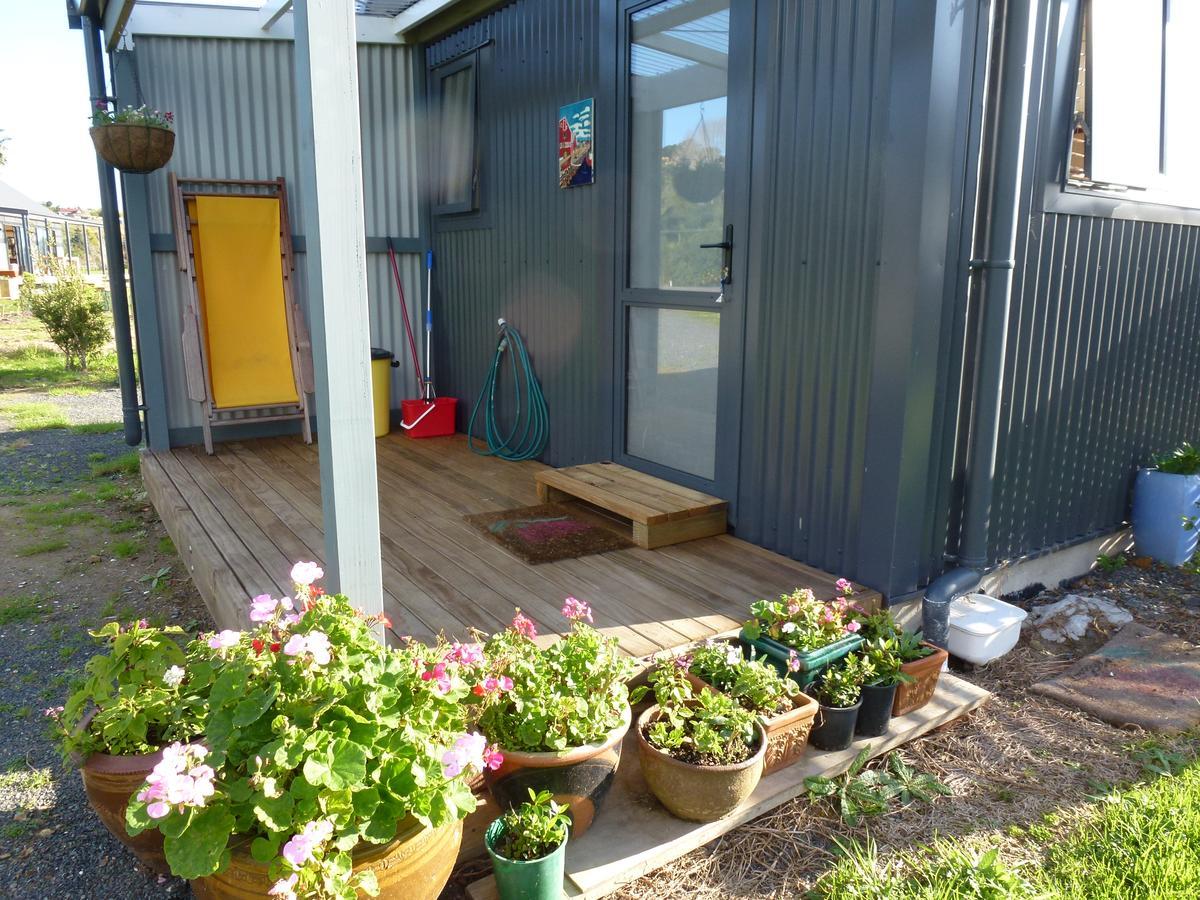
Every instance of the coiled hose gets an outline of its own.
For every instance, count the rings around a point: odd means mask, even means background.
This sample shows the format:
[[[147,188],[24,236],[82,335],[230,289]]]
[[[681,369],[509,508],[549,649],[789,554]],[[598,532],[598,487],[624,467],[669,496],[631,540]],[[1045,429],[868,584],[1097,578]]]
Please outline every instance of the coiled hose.
[[[488,375],[472,410],[467,430],[468,447],[475,453],[516,462],[531,459],[540,454],[549,437],[548,410],[541,388],[533,369],[524,340],[517,330],[501,319],[497,346]],[[512,376],[515,411],[513,424],[507,435],[502,438],[496,415],[496,394],[503,357],[508,351]],[[487,449],[475,446],[475,421],[485,398],[484,425]]]

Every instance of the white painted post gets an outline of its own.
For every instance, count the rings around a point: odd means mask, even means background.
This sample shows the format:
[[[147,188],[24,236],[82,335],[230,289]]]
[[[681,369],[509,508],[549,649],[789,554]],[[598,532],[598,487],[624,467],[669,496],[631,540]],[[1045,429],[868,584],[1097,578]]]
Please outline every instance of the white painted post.
[[[382,612],[382,584],[376,462],[369,349],[370,339],[367,287],[364,208],[354,5],[348,0],[296,0],[294,6],[298,125],[310,326],[314,345],[317,423],[328,589],[341,591],[368,614]]]

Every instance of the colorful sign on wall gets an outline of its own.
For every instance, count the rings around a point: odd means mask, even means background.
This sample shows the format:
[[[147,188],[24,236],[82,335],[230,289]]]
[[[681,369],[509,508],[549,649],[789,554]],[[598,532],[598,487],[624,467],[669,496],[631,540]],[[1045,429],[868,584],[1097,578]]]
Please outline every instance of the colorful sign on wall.
[[[559,117],[559,187],[564,188],[593,184],[594,180],[593,133],[593,99],[589,98],[561,107]]]

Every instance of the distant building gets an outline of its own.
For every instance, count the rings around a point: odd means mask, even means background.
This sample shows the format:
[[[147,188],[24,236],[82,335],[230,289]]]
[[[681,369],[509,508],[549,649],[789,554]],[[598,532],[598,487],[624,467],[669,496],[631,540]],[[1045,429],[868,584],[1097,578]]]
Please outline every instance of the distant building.
[[[0,227],[3,231],[3,241],[0,247],[0,297],[15,297],[22,277],[28,271],[40,276],[50,274],[53,259],[72,264],[99,285],[105,284],[106,267],[103,228],[99,221],[81,214],[79,210],[56,212],[29,197],[5,182],[0,181]]]

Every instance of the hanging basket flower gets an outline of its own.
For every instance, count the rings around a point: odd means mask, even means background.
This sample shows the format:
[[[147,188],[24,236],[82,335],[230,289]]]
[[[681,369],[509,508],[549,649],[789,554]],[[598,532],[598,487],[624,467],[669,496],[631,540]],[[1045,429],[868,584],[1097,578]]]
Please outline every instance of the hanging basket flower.
[[[717,160],[701,160],[693,166],[683,163],[676,166],[672,173],[673,186],[680,197],[692,203],[708,203],[720,194],[724,187],[725,169],[723,161]]]
[[[143,106],[137,109],[130,107],[117,111],[109,111],[104,101],[99,101],[93,115],[93,124],[90,133],[97,152],[101,157],[120,171],[131,174],[146,174],[162,167],[170,160],[174,147],[173,116],[170,112],[164,113]]]

